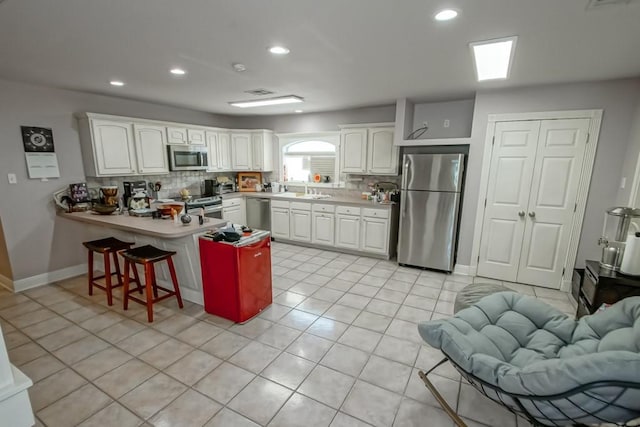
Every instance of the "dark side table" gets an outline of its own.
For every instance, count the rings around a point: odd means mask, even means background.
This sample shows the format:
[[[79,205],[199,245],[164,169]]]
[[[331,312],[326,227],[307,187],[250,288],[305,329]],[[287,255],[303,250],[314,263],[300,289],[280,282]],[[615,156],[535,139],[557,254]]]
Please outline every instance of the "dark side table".
[[[603,303],[612,304],[627,297],[636,296],[640,296],[640,277],[636,276],[628,276],[621,273],[605,269],[601,269],[598,261],[586,261],[584,269],[575,269],[572,282],[572,294],[578,304],[576,319],[585,315],[594,313]]]

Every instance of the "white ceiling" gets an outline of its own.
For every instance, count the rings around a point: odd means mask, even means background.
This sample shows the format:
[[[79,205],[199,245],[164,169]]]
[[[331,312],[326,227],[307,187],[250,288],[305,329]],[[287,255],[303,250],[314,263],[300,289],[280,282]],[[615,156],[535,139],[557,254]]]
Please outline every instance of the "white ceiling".
[[[392,103],[398,98],[443,99],[466,97],[481,88],[507,87],[640,76],[640,1],[586,11],[587,0],[199,0],[5,0],[0,3],[0,78],[159,102],[211,112],[238,114],[265,114],[288,113],[299,107],[307,112]],[[476,83],[468,42],[514,35],[520,36],[509,81]],[[304,104],[246,110],[228,106],[227,102],[255,98],[244,90],[267,88],[279,95],[296,94],[307,99]],[[460,16],[451,22],[434,22],[432,15],[445,6],[460,10]],[[277,43],[290,47],[290,55],[276,58],[265,49]],[[189,73],[181,79],[167,73],[174,66],[183,66]],[[231,63],[243,62],[249,70],[241,74],[232,71]],[[111,87],[107,82],[117,78],[127,82],[123,88]]]

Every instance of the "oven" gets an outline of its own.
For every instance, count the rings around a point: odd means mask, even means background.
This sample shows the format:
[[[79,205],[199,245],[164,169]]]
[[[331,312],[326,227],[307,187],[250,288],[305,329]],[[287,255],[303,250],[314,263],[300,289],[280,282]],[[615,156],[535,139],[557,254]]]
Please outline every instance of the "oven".
[[[206,197],[194,199],[188,202],[186,208],[188,214],[195,216],[200,215],[202,209],[206,218],[222,219],[222,200],[216,196],[211,197]]]
[[[170,171],[181,171],[204,170],[208,169],[208,148],[204,146],[174,145],[168,145]]]

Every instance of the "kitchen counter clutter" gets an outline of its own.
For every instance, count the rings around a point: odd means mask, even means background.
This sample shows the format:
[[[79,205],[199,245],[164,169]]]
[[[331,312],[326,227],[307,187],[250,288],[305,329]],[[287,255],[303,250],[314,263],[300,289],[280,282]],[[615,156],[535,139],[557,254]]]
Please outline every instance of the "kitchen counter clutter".
[[[380,203],[372,201],[364,200],[360,198],[344,196],[333,196],[326,198],[315,198],[311,195],[297,195],[301,193],[287,192],[274,193],[266,192],[238,192],[234,193],[228,193],[221,195],[222,199],[230,199],[246,197],[261,198],[266,198],[280,200],[286,200],[300,202],[327,204],[341,204],[366,207],[392,209],[390,208],[396,204],[394,203]]]
[[[63,217],[68,219],[121,230],[159,238],[172,239],[188,236],[199,232],[203,233],[210,229],[225,225],[226,221],[211,218],[201,226],[196,219],[186,226],[181,223],[177,224],[173,221],[168,219],[153,219],[149,217],[137,217],[126,215],[100,215],[88,211],[86,212],[64,213],[58,213]]]

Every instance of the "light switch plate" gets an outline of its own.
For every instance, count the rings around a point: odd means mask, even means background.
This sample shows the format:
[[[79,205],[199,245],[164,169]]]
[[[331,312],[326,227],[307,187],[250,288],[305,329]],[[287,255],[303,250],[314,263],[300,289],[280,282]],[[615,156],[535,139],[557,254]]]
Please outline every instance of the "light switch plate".
[[[17,184],[17,177],[15,173],[8,173],[8,176],[7,174],[9,184]]]

